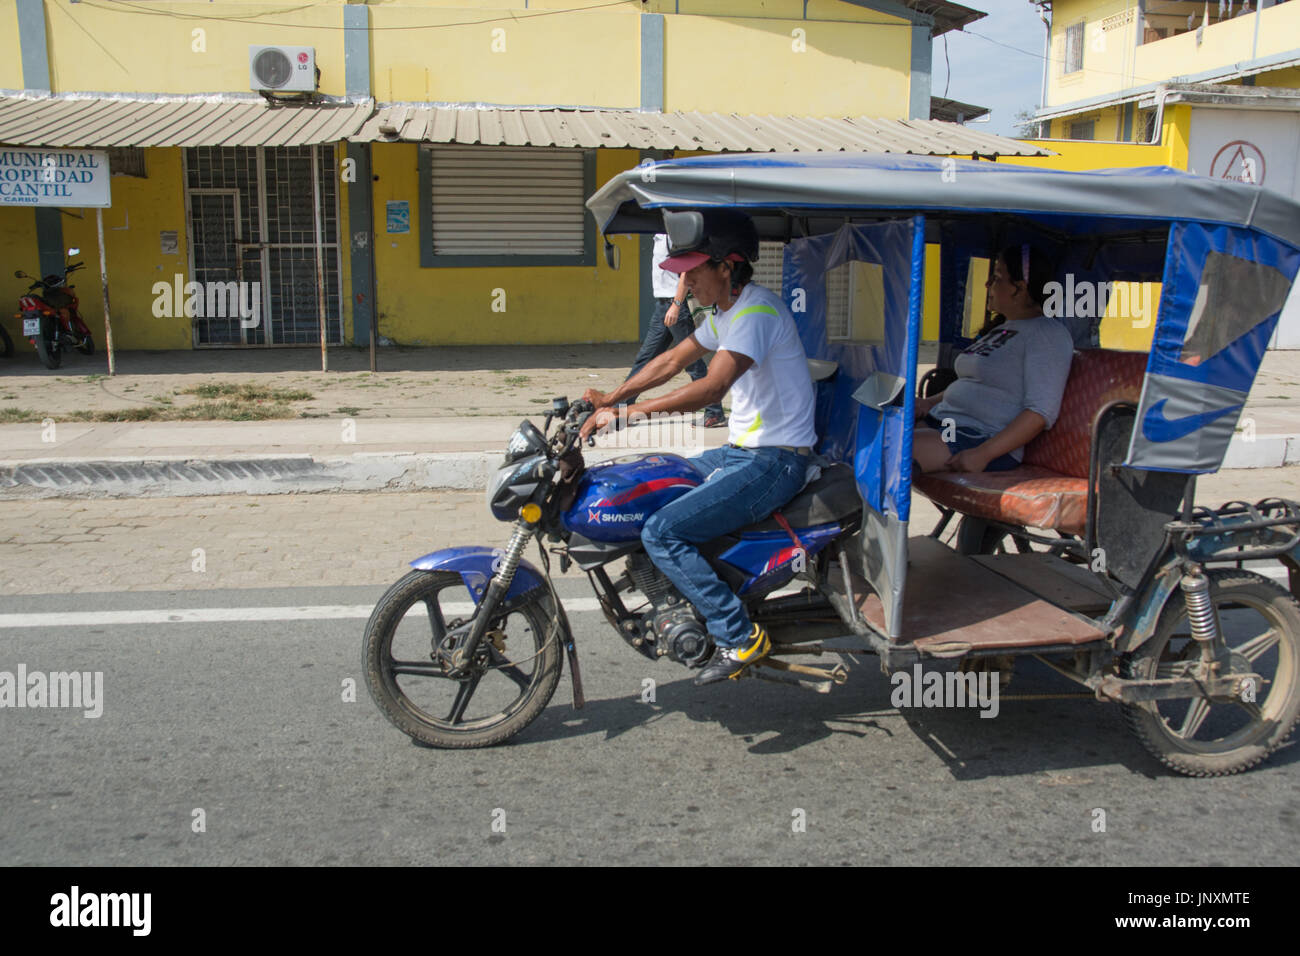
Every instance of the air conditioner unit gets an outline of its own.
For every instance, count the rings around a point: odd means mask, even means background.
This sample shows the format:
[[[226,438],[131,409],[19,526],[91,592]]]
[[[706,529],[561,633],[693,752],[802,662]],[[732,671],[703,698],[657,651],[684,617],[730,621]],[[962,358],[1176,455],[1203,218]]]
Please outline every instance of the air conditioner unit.
[[[249,45],[250,85],[252,90],[278,92],[314,92],[316,88],[316,71],[313,47],[285,46],[267,46]]]

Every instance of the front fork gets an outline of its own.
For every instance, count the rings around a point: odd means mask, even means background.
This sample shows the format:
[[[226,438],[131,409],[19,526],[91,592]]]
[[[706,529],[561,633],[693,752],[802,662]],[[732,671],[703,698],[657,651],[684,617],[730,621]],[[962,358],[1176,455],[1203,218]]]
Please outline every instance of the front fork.
[[[464,641],[453,651],[451,657],[452,671],[450,676],[457,677],[467,674],[475,652],[486,632],[490,621],[510,588],[525,547],[536,531],[536,524],[520,517],[504,553],[499,560],[499,566],[490,581],[484,596],[478,605],[471,623],[470,630]]]

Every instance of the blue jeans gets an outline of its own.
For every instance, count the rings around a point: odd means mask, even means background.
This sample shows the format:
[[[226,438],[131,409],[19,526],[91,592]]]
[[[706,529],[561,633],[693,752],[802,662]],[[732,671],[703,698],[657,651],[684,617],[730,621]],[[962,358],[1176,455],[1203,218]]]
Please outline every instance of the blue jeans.
[[[631,378],[647,363],[686,339],[694,332],[694,323],[686,309],[680,309],[676,322],[671,326],[666,326],[663,320],[672,302],[670,298],[657,300],[656,309],[627,378]],[[684,369],[693,381],[697,381],[707,374],[707,365],[700,358]],[[725,414],[720,403],[715,403],[704,408],[706,415],[721,417]],[[627,398],[628,405],[636,401],[637,396]]]
[[[709,631],[719,646],[736,647],[750,635],[751,623],[740,599],[724,584],[694,546],[764,519],[795,496],[803,486],[808,458],[780,448],[762,447],[750,451],[726,446],[704,452],[688,461],[708,480],[655,512],[645,523],[640,537],[650,558],[704,617]]]

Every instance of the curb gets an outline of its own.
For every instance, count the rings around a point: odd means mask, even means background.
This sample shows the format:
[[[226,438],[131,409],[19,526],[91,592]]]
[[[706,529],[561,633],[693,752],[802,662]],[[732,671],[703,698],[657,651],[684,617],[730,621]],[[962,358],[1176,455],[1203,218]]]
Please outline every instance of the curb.
[[[359,453],[350,456],[317,458],[310,455],[228,457],[220,459],[197,459],[178,456],[143,459],[49,460],[0,463],[0,500],[48,498],[180,497],[237,494],[253,495],[338,492],[431,490],[436,489],[482,491],[502,461],[501,451],[445,453]],[[629,453],[627,449],[599,449],[585,449],[590,465]],[[664,449],[665,453],[689,456],[704,451],[704,447]]]
[[[247,456],[202,459],[178,456],[145,458],[61,459],[0,462],[0,500],[48,498],[190,497],[233,494],[256,495],[308,493],[432,490],[482,490],[502,461],[501,451],[426,453],[359,452],[349,456],[317,457],[311,455]],[[1300,463],[1300,435],[1261,436],[1249,442],[1234,437],[1221,467],[1228,469],[1272,468]],[[601,447],[584,449],[588,462],[593,464],[628,454],[647,454],[651,449]],[[659,451],[690,457],[709,446],[664,448]]]

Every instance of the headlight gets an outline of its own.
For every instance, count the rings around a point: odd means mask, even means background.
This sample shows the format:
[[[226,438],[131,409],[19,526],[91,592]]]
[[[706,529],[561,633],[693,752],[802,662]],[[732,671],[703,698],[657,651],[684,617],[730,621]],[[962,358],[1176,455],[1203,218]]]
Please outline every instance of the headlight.
[[[545,440],[541,433],[531,422],[524,420],[510,438],[506,446],[505,459],[506,463],[511,463],[531,454],[535,455],[545,451]]]

